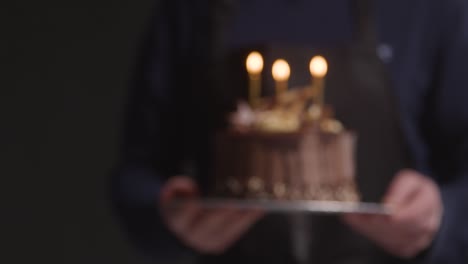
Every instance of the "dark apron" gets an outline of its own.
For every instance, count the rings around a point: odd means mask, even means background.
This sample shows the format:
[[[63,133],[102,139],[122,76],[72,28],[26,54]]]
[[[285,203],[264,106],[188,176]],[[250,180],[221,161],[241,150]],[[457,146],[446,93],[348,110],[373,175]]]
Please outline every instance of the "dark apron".
[[[211,44],[214,66],[211,72],[213,76],[214,87],[222,87],[223,91],[216,94],[217,102],[227,102],[231,107],[237,97],[246,97],[247,91],[238,88],[247,86],[247,77],[243,66],[246,54],[254,48],[261,51],[265,56],[265,96],[272,92],[272,83],[270,69],[273,59],[281,57],[289,61],[292,68],[291,86],[308,84],[310,77],[307,66],[311,56],[320,54],[326,57],[330,64],[325,96],[326,103],[332,105],[336,112],[336,117],[345,124],[346,128],[356,131],[358,135],[357,164],[357,181],[363,200],[375,202],[380,201],[393,177],[400,169],[410,167],[411,163],[406,149],[401,131],[395,96],[385,67],[376,54],[376,32],[371,1],[363,1],[357,0],[355,8],[357,29],[351,41],[342,45],[312,47],[303,43],[299,45],[290,43],[259,45],[245,49],[232,50],[226,47],[226,39],[230,37],[227,29],[235,22],[224,20],[225,16],[222,12],[215,15],[214,20],[218,28]],[[231,249],[222,256],[212,257],[206,256],[200,258],[200,263],[269,263],[299,263],[298,257],[293,248],[293,230],[298,230],[291,226],[291,218],[306,220],[303,232],[307,233],[307,258],[299,262],[319,264],[324,263],[331,264],[402,263],[406,262],[388,256],[369,241],[350,230],[347,226],[343,225],[338,216],[320,216],[312,215],[294,216],[277,214],[267,216],[261,221]],[[222,110],[220,115],[222,119],[226,111]]]

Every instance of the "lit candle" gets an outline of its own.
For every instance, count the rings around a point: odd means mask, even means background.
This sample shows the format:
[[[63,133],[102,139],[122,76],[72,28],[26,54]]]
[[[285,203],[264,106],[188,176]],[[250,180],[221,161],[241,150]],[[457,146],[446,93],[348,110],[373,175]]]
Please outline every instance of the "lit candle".
[[[276,92],[277,96],[279,96],[288,90],[288,81],[290,77],[290,67],[288,63],[284,60],[283,59],[279,59],[274,62],[272,69],[272,74],[274,79],[276,83]]]
[[[260,98],[261,90],[261,72],[263,71],[264,63],[262,55],[258,52],[254,52],[250,53],[246,61],[246,65],[247,71],[249,75],[249,102],[252,107],[256,107],[258,104],[258,99]]]
[[[312,77],[313,84],[312,85],[314,101],[321,109],[324,104],[324,95],[325,77],[328,72],[328,66],[327,62],[324,57],[320,56],[314,56],[310,62],[309,68],[311,73]]]

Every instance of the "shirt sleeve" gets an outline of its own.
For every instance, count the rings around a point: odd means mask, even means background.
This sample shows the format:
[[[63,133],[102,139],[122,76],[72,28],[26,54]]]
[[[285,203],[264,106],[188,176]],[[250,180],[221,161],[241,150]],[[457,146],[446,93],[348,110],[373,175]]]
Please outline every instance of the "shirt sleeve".
[[[114,208],[129,240],[133,244],[147,256],[154,260],[172,262],[180,258],[191,256],[193,252],[183,246],[175,236],[166,228],[161,219],[157,205],[157,200],[161,186],[168,177],[181,173],[181,165],[183,158],[182,143],[178,136],[181,132],[177,94],[177,86],[174,82],[175,78],[177,55],[177,45],[173,45],[177,37],[177,32],[174,28],[173,15],[169,9],[172,1],[158,1],[155,14],[150,24],[150,29],[147,35],[134,79],[130,86],[126,114],[123,149],[119,163],[112,176],[111,192]]]
[[[444,208],[444,214],[441,227],[432,247],[428,254],[429,259],[428,263],[448,263],[457,264],[468,263],[468,145],[468,20],[468,1],[460,0],[453,0],[449,1],[443,0],[446,8],[436,12],[442,12],[445,26],[442,36],[441,54],[437,69],[438,83],[437,91],[434,97],[435,105],[431,117],[433,126],[429,127],[431,131],[429,139],[432,145],[432,162],[441,190]]]

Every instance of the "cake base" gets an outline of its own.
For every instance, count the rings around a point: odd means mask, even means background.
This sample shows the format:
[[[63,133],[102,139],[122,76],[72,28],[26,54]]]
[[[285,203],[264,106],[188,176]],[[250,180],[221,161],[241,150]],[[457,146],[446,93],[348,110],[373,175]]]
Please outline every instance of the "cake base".
[[[306,200],[355,202],[360,200],[355,182],[354,165],[355,135],[347,130],[341,133],[327,133],[316,127],[310,127],[294,133],[268,133],[229,131],[218,134],[216,141],[216,164],[215,177],[216,186],[215,197],[247,199]]]

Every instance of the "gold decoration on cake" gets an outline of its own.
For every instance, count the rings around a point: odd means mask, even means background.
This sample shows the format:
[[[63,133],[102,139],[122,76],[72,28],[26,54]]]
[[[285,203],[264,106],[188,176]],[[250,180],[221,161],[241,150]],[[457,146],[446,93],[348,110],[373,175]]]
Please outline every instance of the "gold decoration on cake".
[[[281,198],[285,197],[287,193],[287,189],[285,184],[283,183],[275,183],[273,189],[274,194],[277,198]]]
[[[251,107],[254,108],[258,107],[258,105],[261,93],[261,85],[262,81],[261,74],[263,70],[264,64],[262,55],[258,52],[254,51],[249,54],[246,61],[246,68],[249,75],[249,102]]]
[[[328,119],[321,122],[320,126],[322,130],[322,131],[333,134],[337,134],[341,133],[344,129],[343,125],[338,120],[332,119]]]
[[[257,194],[263,191],[264,189],[264,184],[263,180],[257,177],[253,177],[249,179],[248,183],[248,187],[249,191],[253,193],[257,193]]]
[[[327,116],[327,108],[324,103],[324,95],[325,77],[328,72],[328,64],[325,58],[321,56],[316,56],[312,58],[309,65],[309,69],[312,77],[312,87],[309,89],[294,89],[288,92],[288,82],[291,75],[291,69],[287,61],[283,59],[277,59],[272,66],[272,74],[275,84],[276,100],[268,101],[260,109],[261,79],[261,74],[264,68],[264,60],[261,54],[256,51],[252,51],[247,57],[245,64],[249,77],[249,104],[245,103],[238,104],[238,110],[231,117],[231,124],[242,131],[250,129],[254,129],[258,131],[270,133],[290,133],[299,131],[304,126],[306,122],[319,124],[322,131],[330,133],[338,133],[343,130],[343,126],[337,121],[332,118]],[[311,98],[313,103],[310,107],[306,107]]]
[[[227,186],[230,191],[234,194],[238,195],[242,193],[243,189],[241,184],[237,179],[233,178],[232,178],[228,180],[227,181]]]
[[[293,189],[290,194],[291,199],[300,200],[304,198],[304,194],[299,190],[297,188],[293,188]]]
[[[270,132],[278,132],[283,133],[290,132],[294,132],[299,130],[301,126],[300,116],[298,116],[296,112],[292,111],[288,111],[280,109],[275,109],[277,110],[266,111],[259,113],[257,117],[256,128],[261,131]]]
[[[338,134],[344,131],[344,127],[342,123],[339,121],[335,119],[335,114],[333,109],[329,106],[325,106],[322,110],[322,119],[320,123],[320,127],[323,132],[334,134]]]
[[[310,120],[314,122],[319,120],[322,116],[322,108],[318,105],[315,104],[310,107],[309,108],[307,112],[307,116]]]

